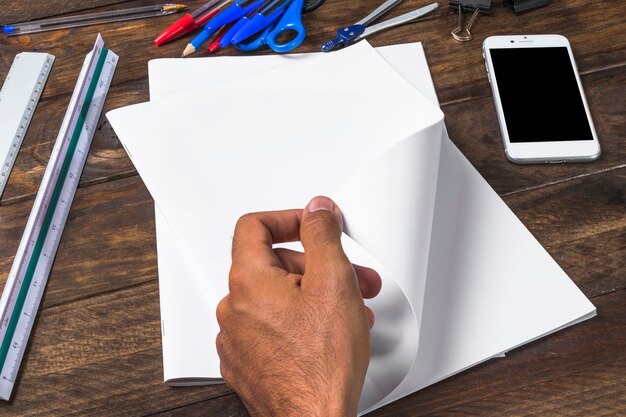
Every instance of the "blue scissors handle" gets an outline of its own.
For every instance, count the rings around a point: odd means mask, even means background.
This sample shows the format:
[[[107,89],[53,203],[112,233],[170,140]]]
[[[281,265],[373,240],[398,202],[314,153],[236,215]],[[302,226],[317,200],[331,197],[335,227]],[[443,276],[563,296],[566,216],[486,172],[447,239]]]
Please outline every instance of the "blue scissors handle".
[[[266,40],[269,33],[272,28],[270,25],[258,37],[250,42],[246,43],[241,42],[233,44],[236,48],[242,51],[247,52],[253,51],[258,49],[265,45],[266,45]]]
[[[301,17],[305,0],[293,0],[277,24],[267,35],[266,42],[269,47],[276,52],[281,53],[288,52],[299,46],[303,41],[306,35],[305,27],[303,26]],[[282,34],[289,31],[296,32],[295,38],[283,44],[277,42],[277,38]]]

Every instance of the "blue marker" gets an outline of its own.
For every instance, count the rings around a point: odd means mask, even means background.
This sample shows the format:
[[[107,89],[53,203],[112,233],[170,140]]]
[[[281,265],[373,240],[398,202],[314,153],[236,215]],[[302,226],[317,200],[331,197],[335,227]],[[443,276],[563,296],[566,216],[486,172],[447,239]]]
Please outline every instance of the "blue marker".
[[[218,30],[223,26],[241,18],[262,5],[265,0],[259,0],[255,1],[251,0],[239,0],[215,16],[207,23],[202,32],[198,35],[188,44],[183,52],[182,57],[187,56],[194,52]]]

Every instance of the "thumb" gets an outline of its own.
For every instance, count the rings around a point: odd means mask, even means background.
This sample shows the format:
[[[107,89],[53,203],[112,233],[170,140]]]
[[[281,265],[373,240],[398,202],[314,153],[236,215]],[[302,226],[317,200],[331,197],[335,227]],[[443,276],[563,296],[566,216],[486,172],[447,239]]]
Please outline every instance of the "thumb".
[[[304,248],[305,268],[305,275],[323,284],[335,285],[344,282],[349,279],[351,287],[355,285],[355,275],[351,265],[343,250],[341,242],[342,228],[342,218],[340,210],[332,200],[323,196],[319,196],[312,199],[304,210],[302,215],[300,229],[300,238]]]

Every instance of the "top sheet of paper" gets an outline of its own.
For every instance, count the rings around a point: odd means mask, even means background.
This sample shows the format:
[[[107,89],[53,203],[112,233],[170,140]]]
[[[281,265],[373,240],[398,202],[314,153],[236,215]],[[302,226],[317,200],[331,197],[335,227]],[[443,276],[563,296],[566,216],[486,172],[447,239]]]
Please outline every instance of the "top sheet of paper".
[[[386,272],[385,289],[392,295],[388,304],[400,312],[422,304],[442,127],[442,112],[393,71],[368,44],[363,43],[335,54],[310,56],[285,66],[175,97],[180,106],[172,106],[173,100],[146,103],[110,112],[108,117],[168,222],[197,276],[203,276],[215,302],[226,294],[232,232],[238,217],[246,212],[303,207],[312,196],[323,194],[333,196],[342,209],[349,232],[376,258],[378,269]],[[378,401],[403,379],[415,358],[420,325],[416,316],[403,314],[398,316],[410,321],[411,335],[396,331],[394,344],[400,354],[383,356],[393,361],[379,365],[388,371],[377,373],[386,380],[376,384],[381,387]],[[373,166],[381,175],[372,175]],[[395,242],[393,248],[383,242]],[[365,67],[367,71],[349,70]],[[372,229],[372,222],[381,226]]]
[[[398,270],[413,270],[417,252],[421,267],[425,269],[434,194],[439,146],[438,140],[427,141],[429,129],[441,135],[441,112],[388,66],[368,45],[366,49],[355,46],[335,54],[321,55],[289,66],[217,86],[178,99],[185,107],[172,107],[170,103],[151,102],[112,111],[108,116],[132,157],[135,147],[150,147],[152,158],[132,158],[153,196],[176,231],[190,241],[202,242],[202,236],[217,235],[230,238],[237,218],[246,212],[304,206],[312,196],[322,194],[336,196],[344,184],[351,182],[361,187],[363,206],[350,209],[351,205],[340,201],[350,231],[377,246],[381,230],[368,227],[373,218],[357,220],[364,212],[376,212],[383,225],[395,220],[398,226],[385,227],[384,234],[398,234],[397,246],[410,250],[406,266],[397,266]],[[367,172],[374,160],[409,137],[415,137],[413,146],[424,147],[422,160],[407,156],[408,175],[399,177],[407,182],[391,190],[385,177],[374,183],[359,182],[355,175]],[[227,276],[229,248],[205,239],[206,245],[185,248],[192,262],[207,262],[198,269],[211,271],[214,265],[222,265],[209,276]],[[385,247],[381,247],[380,262],[398,265],[397,254],[388,254]],[[221,295],[227,291],[225,281],[217,284],[209,277],[212,291]],[[410,201],[397,195],[408,189],[416,190]],[[414,224],[416,232],[409,237],[402,231]],[[367,201],[374,187],[382,192],[371,201]],[[416,251],[414,236],[421,237],[420,247],[423,253]],[[168,162],[188,160],[186,167]],[[368,71],[357,71],[361,66],[367,66]],[[170,123],[154,123],[163,119]],[[211,97],[221,97],[216,103]]]

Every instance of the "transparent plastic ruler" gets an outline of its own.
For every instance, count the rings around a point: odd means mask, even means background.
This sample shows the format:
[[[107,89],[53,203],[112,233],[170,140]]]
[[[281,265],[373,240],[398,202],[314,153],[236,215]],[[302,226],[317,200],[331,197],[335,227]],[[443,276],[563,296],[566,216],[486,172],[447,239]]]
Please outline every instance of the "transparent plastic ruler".
[[[24,52],[16,55],[0,92],[0,163],[0,196],[2,195],[22,142],[29,125],[54,61],[55,57],[49,54],[43,53]]]
[[[69,212],[81,175],[118,59],[117,55],[105,48],[102,39],[99,34],[94,49],[87,56],[83,65],[44,175],[0,301],[0,399],[9,400],[29,337]]]

